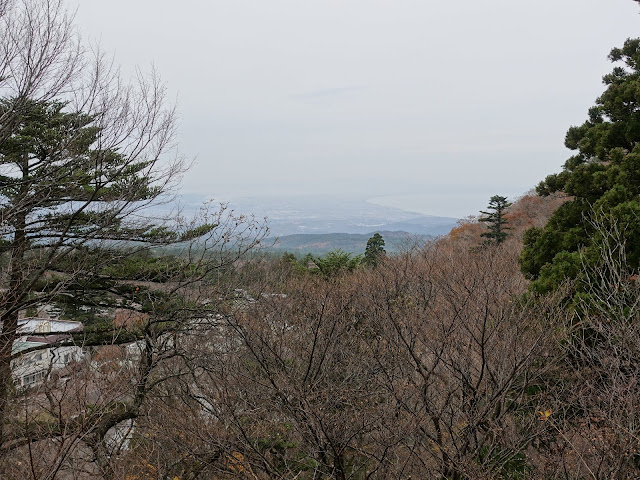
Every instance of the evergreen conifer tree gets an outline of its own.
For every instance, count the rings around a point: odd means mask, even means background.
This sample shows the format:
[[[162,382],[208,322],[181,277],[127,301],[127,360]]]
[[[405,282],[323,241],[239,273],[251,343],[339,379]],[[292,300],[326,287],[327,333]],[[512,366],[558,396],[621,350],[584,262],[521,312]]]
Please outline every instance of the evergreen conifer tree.
[[[486,237],[491,241],[497,243],[502,243],[508,236],[507,230],[509,230],[508,221],[505,216],[505,211],[511,205],[504,196],[495,195],[490,198],[488,208],[489,212],[481,211],[484,216],[478,220],[487,223],[488,231],[482,234],[482,237]]]
[[[620,229],[623,234],[620,240],[631,269],[640,267],[640,201],[638,195],[640,181],[640,39],[627,39],[622,48],[614,48],[608,58],[617,65],[603,79],[606,89],[589,110],[587,120],[581,125],[571,127],[566,134],[565,145],[576,153],[566,161],[560,173],[551,175],[538,185],[537,194],[544,196],[560,191],[569,197],[568,201],[557,209],[543,228],[532,228],[524,234],[524,247],[520,260],[522,271],[533,280],[533,288],[541,293],[555,289],[568,279],[576,279],[585,266],[593,267],[600,260],[601,240],[594,223],[594,218],[601,227]]]
[[[386,252],[384,248],[385,242],[383,238],[379,233],[375,233],[367,242],[364,258],[364,263],[373,266],[377,265],[379,257],[385,255]]]

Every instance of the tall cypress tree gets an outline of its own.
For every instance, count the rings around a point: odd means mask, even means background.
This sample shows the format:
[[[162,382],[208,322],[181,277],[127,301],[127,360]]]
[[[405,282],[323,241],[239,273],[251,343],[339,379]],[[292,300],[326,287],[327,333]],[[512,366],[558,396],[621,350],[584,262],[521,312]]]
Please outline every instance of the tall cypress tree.
[[[364,262],[369,265],[373,266],[377,266],[378,259],[386,254],[384,247],[385,246],[385,242],[383,238],[380,234],[376,232],[373,236],[369,238],[367,242],[366,247],[364,258]]]

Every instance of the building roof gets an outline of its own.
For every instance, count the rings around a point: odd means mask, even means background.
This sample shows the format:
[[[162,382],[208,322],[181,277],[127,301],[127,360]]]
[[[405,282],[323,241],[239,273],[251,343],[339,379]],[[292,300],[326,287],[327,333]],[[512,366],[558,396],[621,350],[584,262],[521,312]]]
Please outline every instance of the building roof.
[[[63,320],[36,318],[26,318],[18,321],[18,330],[20,334],[44,334],[70,332],[75,332],[84,330],[82,322]]]
[[[12,355],[14,355],[29,349],[47,344],[43,342],[23,341],[18,340],[13,343],[12,350]]]

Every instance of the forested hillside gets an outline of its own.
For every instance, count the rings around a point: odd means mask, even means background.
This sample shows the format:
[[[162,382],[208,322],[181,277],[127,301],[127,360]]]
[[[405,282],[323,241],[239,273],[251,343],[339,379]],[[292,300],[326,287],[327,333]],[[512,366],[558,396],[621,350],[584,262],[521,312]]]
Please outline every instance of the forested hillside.
[[[188,167],[174,151],[175,112],[156,73],[140,74],[128,84],[102,55],[81,42],[64,3],[54,0],[0,1],[0,479],[193,479],[448,479],[638,479],[640,470],[640,145],[640,40],[631,39],[611,52],[612,72],[604,77],[605,90],[582,125],[568,129],[566,145],[577,152],[558,174],[549,176],[532,192],[510,201],[496,194],[481,215],[462,221],[449,234],[426,242],[407,242],[393,254],[379,233],[365,240],[360,257],[340,250],[303,257],[267,254],[268,225],[209,203],[190,219],[170,209],[180,174]]]

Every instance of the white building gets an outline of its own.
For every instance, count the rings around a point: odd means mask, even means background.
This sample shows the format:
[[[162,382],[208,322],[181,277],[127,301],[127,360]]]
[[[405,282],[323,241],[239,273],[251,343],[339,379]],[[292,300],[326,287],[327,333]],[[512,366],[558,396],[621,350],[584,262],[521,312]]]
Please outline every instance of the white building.
[[[81,360],[85,354],[80,346],[72,345],[59,346],[59,343],[71,339],[71,333],[82,331],[83,327],[81,322],[66,321],[46,319],[28,318],[19,321],[18,330],[19,338],[13,343],[12,352],[14,358],[11,363],[13,377],[18,388],[27,388],[39,384],[54,371],[62,369],[73,362]]]
[[[18,335],[56,334],[80,332],[83,330],[82,322],[61,320],[34,318],[26,318],[18,321]]]

